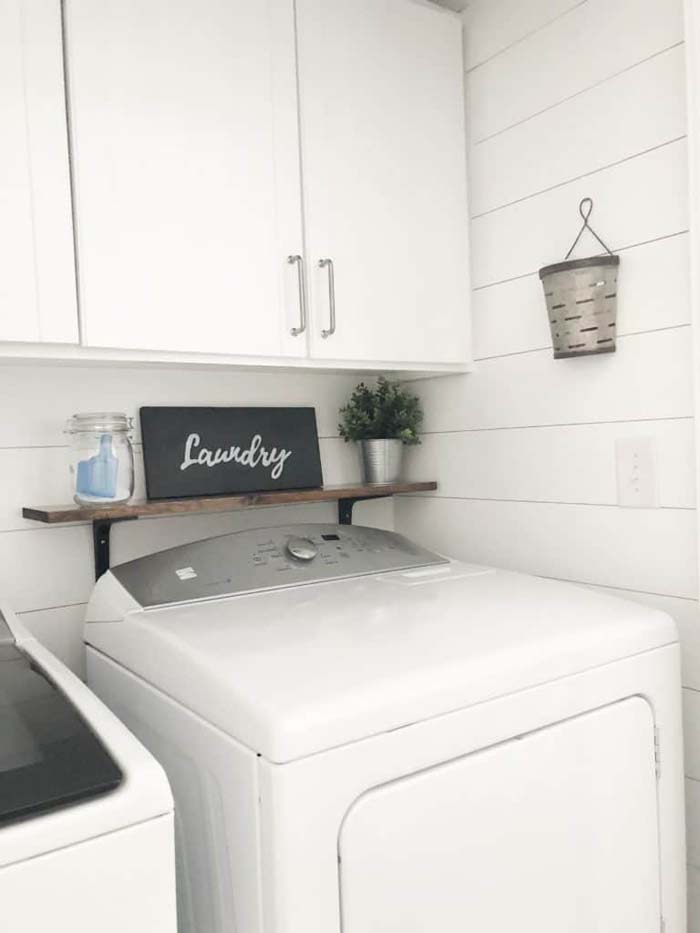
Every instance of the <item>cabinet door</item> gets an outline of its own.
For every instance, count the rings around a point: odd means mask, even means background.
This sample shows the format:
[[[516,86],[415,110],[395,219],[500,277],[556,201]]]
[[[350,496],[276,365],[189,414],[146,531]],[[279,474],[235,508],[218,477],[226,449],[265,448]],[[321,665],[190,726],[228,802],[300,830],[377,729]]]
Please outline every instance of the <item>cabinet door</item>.
[[[302,251],[293,0],[65,0],[75,180],[80,293],[86,345],[250,355],[305,355],[305,337],[290,334],[300,315],[297,269],[287,258]]]
[[[462,39],[460,19],[419,0],[297,0],[302,140],[310,283],[313,299],[312,353],[317,357],[383,361],[464,362],[468,357],[469,291]],[[330,320],[329,273],[335,278],[336,330],[324,339]],[[318,266],[322,259],[332,259],[333,265]]]
[[[78,342],[78,330],[71,213],[69,168],[62,58],[60,0],[0,0],[0,122],[3,130],[0,151],[0,340],[17,341]]]

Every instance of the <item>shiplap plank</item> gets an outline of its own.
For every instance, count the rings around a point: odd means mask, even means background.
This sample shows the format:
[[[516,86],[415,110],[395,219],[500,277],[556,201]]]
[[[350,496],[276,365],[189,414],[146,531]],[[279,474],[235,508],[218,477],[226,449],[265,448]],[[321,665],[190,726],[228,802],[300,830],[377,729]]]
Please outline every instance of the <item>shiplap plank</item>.
[[[70,449],[58,447],[49,448],[36,447],[32,448],[0,448],[0,532],[20,528],[37,528],[37,523],[21,518],[21,507],[44,504],[64,504],[72,501],[72,489],[68,466],[70,457]],[[321,455],[324,483],[328,485],[359,481],[361,475],[359,459],[354,445],[347,445],[339,438],[322,438],[319,443]],[[145,488],[142,449],[137,443],[134,450],[135,472],[135,498],[145,498]]]
[[[136,368],[25,364],[0,363],[0,446],[62,445],[67,441],[63,433],[67,418],[76,411],[122,411],[134,417],[135,435],[139,437],[138,408],[143,405],[311,406],[316,408],[319,435],[337,437],[338,409],[346,400],[358,378],[351,374],[252,373],[229,371],[183,370],[167,368]]]
[[[20,614],[19,618],[26,628],[51,652],[81,678],[85,678],[85,664],[83,642],[83,627],[86,605],[81,605],[57,607]]]
[[[116,526],[112,533],[112,552],[114,564],[137,558],[169,547],[248,528],[264,528],[286,523],[303,522],[334,521],[334,508],[332,502],[289,507],[258,508],[235,513],[227,513],[212,515],[181,516],[154,520],[141,520]]]
[[[579,95],[473,147],[469,159],[471,180],[470,195],[472,214],[476,216],[638,154],[684,135],[686,128],[684,47],[677,46]]]
[[[353,523],[359,526],[366,526],[390,531],[394,531],[394,505],[395,499],[378,499],[359,502],[354,506],[353,517]],[[333,507],[331,522],[338,522],[337,511]]]
[[[0,475],[2,479],[0,486],[0,532],[22,528],[37,528],[37,523],[24,520],[21,516],[22,507],[39,501],[38,497],[44,497],[49,503],[69,502],[73,499],[69,471],[69,452],[66,447],[47,448],[18,448],[0,449]],[[136,450],[135,464],[142,467],[140,450]],[[142,468],[136,471],[142,487]]]
[[[623,335],[676,326],[690,323],[688,234],[682,234],[622,251],[619,276],[617,334]],[[542,285],[536,273],[523,278],[474,291],[472,302],[474,351],[476,360],[547,347],[552,344]]]
[[[482,361],[476,374],[460,375],[411,383],[424,402],[426,433],[457,430],[636,420],[654,420],[693,416],[690,328],[681,328],[625,337],[620,340],[615,354],[578,359],[554,360],[548,350]]]
[[[280,525],[302,523],[337,523],[337,508],[335,503],[329,502],[280,507],[255,508],[234,513],[185,516],[128,522],[114,526],[112,533],[112,559],[115,564],[137,558],[170,547],[245,529],[274,527]],[[393,525],[393,499],[361,503],[353,517],[356,523],[391,529]]]
[[[511,46],[587,0],[530,0],[526,3],[521,0],[471,0],[462,14],[465,27],[465,57],[467,68],[472,69]]]
[[[683,726],[685,746],[685,774],[696,781],[700,781],[700,691],[686,687],[683,691]],[[700,835],[697,842],[700,846]],[[694,863],[700,866],[700,861]],[[697,814],[700,816],[700,809]]]
[[[400,497],[395,504],[396,529],[428,546],[464,560],[562,579],[688,598],[697,597],[696,520],[694,510],[630,509],[581,505]]]
[[[62,528],[0,533],[0,592],[5,603],[17,613],[60,605],[76,604],[87,600],[94,581],[92,554],[92,535],[89,525],[81,525]]]
[[[689,864],[688,869],[688,933],[700,933],[700,869]]]
[[[475,219],[472,223],[472,263],[474,287],[481,287],[518,276],[536,273],[541,266],[563,259],[581,224],[577,206],[583,197],[591,197],[595,203],[591,222],[612,251],[685,231],[688,227],[687,149],[686,140],[679,140],[620,164]],[[579,256],[598,252],[601,248],[592,237],[584,237],[577,252]]]
[[[700,690],[700,607],[696,599],[688,599],[619,589],[612,587],[603,587],[593,586],[619,598],[634,601],[665,612],[672,616],[678,628],[681,646],[682,681],[684,686]]]
[[[693,691],[684,690],[683,704],[684,716],[684,750],[686,778],[685,785],[687,858],[689,865],[689,884],[699,885],[697,875],[700,868],[700,782],[696,777],[700,760],[700,730],[697,723],[697,718],[700,711],[697,699],[697,695],[693,696]],[[694,891],[689,887],[689,908],[696,916],[689,918],[689,931],[700,929],[700,890]],[[691,872],[695,877],[691,878]]]
[[[561,17],[468,74],[468,109],[471,119],[472,139],[476,141],[492,135],[568,98],[683,40],[682,0],[590,0]]]
[[[438,478],[439,490],[428,497],[474,498],[613,505],[617,503],[615,442],[618,438],[651,437],[654,445],[657,494],[657,504],[664,507],[691,508],[695,506],[695,473],[693,419],[615,424],[599,424],[448,433],[429,435],[423,444],[408,451],[407,476],[412,479],[427,476]]]
[[[685,787],[687,846],[687,862],[696,869],[700,869],[700,781],[686,776]],[[686,751],[686,762],[688,756]]]

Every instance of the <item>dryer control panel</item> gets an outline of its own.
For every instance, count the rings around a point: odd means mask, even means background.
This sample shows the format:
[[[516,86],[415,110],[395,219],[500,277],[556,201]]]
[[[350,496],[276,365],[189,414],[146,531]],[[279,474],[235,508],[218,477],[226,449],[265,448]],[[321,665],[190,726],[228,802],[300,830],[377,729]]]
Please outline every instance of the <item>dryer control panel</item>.
[[[246,594],[283,587],[324,582],[344,578],[447,563],[445,559],[392,532],[358,526],[309,524],[250,530],[213,538],[174,548],[114,567],[110,572],[144,609],[206,599]]]

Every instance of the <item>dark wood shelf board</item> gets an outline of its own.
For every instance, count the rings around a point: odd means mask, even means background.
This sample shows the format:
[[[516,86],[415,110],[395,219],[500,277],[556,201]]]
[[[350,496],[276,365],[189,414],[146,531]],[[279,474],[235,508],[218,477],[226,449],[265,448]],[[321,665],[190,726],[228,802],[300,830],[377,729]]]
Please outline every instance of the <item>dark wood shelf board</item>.
[[[263,506],[343,500],[359,500],[392,496],[396,494],[433,491],[437,489],[437,482],[405,482],[381,485],[360,484],[327,486],[313,489],[249,493],[223,496],[166,500],[140,500],[118,505],[101,507],[82,507],[75,504],[51,506],[23,507],[22,514],[24,518],[50,524],[89,521],[109,521],[181,514],[218,513]]]

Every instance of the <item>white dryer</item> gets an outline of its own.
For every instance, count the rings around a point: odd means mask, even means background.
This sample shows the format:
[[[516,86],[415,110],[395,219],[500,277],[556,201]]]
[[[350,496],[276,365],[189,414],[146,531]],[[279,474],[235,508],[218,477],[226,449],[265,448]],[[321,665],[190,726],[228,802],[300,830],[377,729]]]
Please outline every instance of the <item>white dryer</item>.
[[[172,797],[163,769],[96,696],[27,632],[7,608],[0,613],[0,930],[9,933],[176,933],[175,871]]]
[[[443,559],[393,533],[350,526],[306,525],[243,532],[179,547],[114,568],[98,582],[87,612],[88,682],[164,764],[174,792],[178,825],[180,929],[206,933],[577,933],[685,933],[683,801],[678,643],[674,624],[665,614],[573,586]]]

